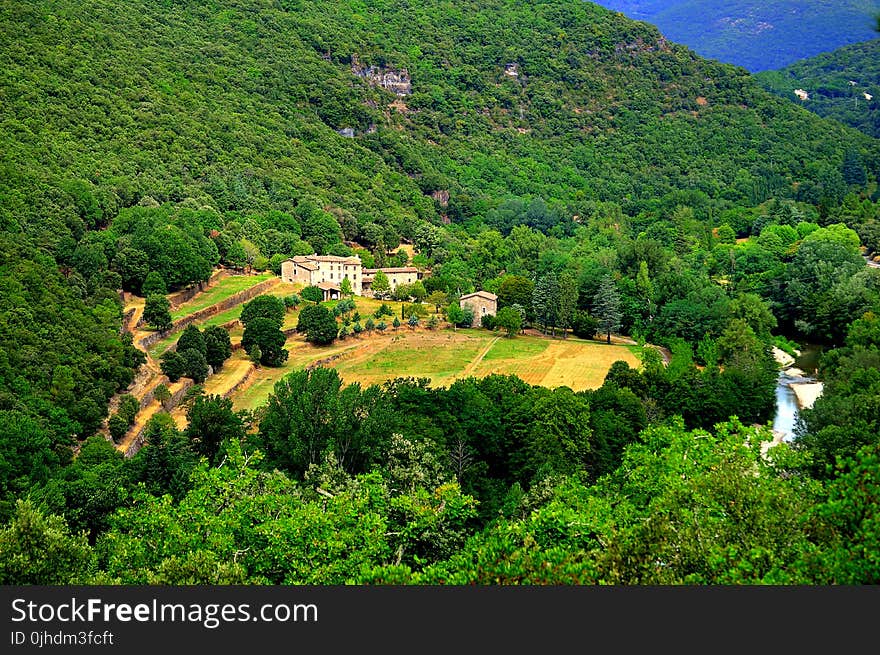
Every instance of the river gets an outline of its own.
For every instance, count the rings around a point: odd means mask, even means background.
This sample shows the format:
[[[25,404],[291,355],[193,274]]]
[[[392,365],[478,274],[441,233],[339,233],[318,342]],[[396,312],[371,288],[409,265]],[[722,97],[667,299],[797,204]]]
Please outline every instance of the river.
[[[791,386],[792,383],[809,383],[816,382],[815,377],[809,377],[810,372],[815,375],[823,348],[815,345],[805,345],[801,351],[801,355],[797,357],[792,367],[780,371],[776,391],[776,411],[773,422],[772,429],[782,435],[783,441],[790,441],[794,438],[798,417],[799,407],[797,397]],[[798,374],[806,371],[805,375]]]

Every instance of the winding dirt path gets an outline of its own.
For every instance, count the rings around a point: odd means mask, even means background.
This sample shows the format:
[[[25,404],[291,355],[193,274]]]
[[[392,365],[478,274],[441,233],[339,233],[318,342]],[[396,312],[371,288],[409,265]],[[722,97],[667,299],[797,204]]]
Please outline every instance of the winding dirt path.
[[[157,387],[164,383],[173,397],[168,409],[174,411],[175,421],[180,425],[181,417],[185,427],[185,413],[175,409],[193,381],[185,377],[172,384],[162,372],[159,363],[150,355],[149,348],[144,346],[144,340],[155,335],[154,331],[138,327],[143,315],[145,302],[143,298],[133,297],[123,310],[127,312],[134,310],[123,327],[132,335],[134,345],[146,355],[146,362],[138,371],[131,385],[125,390],[113,397],[109,404],[111,413],[117,410],[121,395],[130,394],[138,400],[140,407],[133,424],[115,447],[127,457],[133,456],[140,448],[146,423],[158,412],[165,409],[153,396]],[[225,395],[238,386],[249,376],[252,365],[246,361],[236,363],[229,361],[229,369],[223,370],[215,385],[219,388],[210,392]],[[224,311],[250,299],[247,293],[241,292],[194,313],[200,316],[209,315],[221,304]],[[193,322],[192,314],[178,319],[169,333],[179,331],[183,325]],[[180,305],[195,301],[201,294],[212,288],[213,284],[208,284]],[[270,281],[281,282],[277,279],[270,278],[262,283],[261,293],[275,285]],[[101,431],[107,439],[111,439],[106,421]],[[210,281],[214,283],[224,276],[215,273]]]

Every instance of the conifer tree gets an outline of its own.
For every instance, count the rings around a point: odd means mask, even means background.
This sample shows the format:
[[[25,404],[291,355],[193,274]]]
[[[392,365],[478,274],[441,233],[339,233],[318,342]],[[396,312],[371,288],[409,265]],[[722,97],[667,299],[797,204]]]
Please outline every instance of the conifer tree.
[[[620,296],[613,278],[607,274],[602,280],[598,291],[594,299],[594,305],[593,314],[598,318],[601,331],[607,335],[607,343],[611,344],[611,333],[619,328],[621,324],[622,313],[620,308],[621,304]]]

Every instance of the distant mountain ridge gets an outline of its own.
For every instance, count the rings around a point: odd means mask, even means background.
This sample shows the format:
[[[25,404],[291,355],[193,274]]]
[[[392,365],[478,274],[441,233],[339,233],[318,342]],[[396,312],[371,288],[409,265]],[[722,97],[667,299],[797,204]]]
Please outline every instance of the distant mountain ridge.
[[[875,37],[876,16],[880,11],[880,4],[874,0],[837,0],[832,2],[820,0],[775,0],[771,2],[752,0],[597,0],[598,4],[636,19],[654,24],[671,40],[687,45],[702,56],[742,66],[753,72],[781,68],[802,59]]]
[[[868,42],[852,45],[799,62],[778,71],[765,71],[755,76],[764,88],[780,96],[796,102],[805,108],[821,116],[835,119],[876,138],[880,138],[880,38]]]

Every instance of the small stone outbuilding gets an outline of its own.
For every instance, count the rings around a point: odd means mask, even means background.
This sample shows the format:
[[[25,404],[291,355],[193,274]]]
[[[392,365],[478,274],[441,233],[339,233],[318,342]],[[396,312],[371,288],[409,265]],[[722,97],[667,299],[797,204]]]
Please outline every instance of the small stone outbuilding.
[[[477,291],[477,292],[461,296],[459,303],[462,310],[469,306],[474,313],[473,327],[481,327],[482,323],[482,317],[488,315],[495,315],[497,312],[497,296],[487,291]]]

